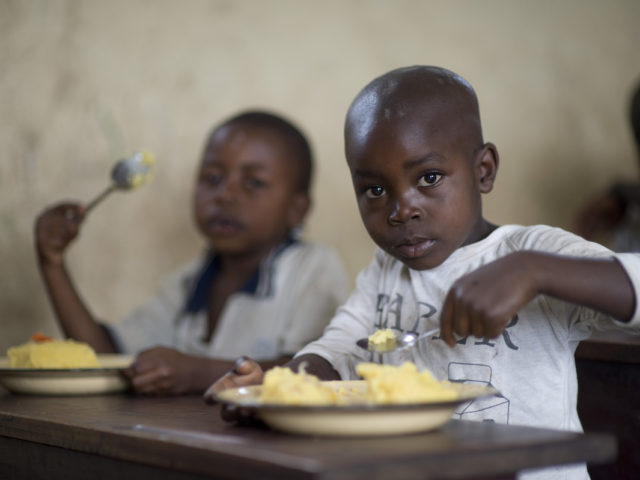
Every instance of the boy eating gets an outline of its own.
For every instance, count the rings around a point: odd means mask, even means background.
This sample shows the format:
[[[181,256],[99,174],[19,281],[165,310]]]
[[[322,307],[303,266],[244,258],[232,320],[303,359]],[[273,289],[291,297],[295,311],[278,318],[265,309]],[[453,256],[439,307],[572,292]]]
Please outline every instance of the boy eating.
[[[430,370],[437,379],[490,384],[499,390],[502,396],[460,409],[459,418],[574,430],[582,430],[576,409],[577,383],[573,356],[577,344],[597,330],[621,330],[637,336],[640,325],[640,313],[637,300],[640,287],[640,257],[634,254],[618,254],[565,231],[541,225],[527,227],[515,225],[497,226],[482,218],[481,195],[492,191],[499,160],[496,146],[483,140],[477,98],[468,82],[453,72],[438,67],[419,66],[396,69],[373,80],[358,94],[347,112],[345,127],[345,151],[361,216],[370,236],[379,247],[370,265],[359,275],[355,291],[337,313],[321,338],[304,347],[288,365],[294,369],[305,361],[306,371],[326,380],[355,378],[354,364],[372,359],[370,354],[356,345],[356,341],[386,327],[400,333],[419,333],[440,325],[440,334],[429,337],[414,348],[411,359],[421,368]],[[261,381],[261,370],[247,358],[207,391],[206,400],[219,389]],[[562,470],[570,478],[587,478],[585,466]]]
[[[167,279],[156,297],[118,323],[103,325],[96,320],[75,289],[65,264],[65,251],[77,234],[84,218],[84,206],[67,202],[47,209],[36,221],[36,245],[40,271],[59,323],[67,336],[90,344],[96,351],[138,353],[136,360],[126,372],[136,392],[146,394],[177,394],[202,391],[230,369],[239,354],[248,353],[266,368],[285,362],[306,343],[320,335],[338,306],[346,298],[347,280],[341,261],[332,249],[320,244],[300,241],[293,234],[306,217],[311,201],[312,155],[307,139],[296,126],[278,115],[261,111],[247,111],[227,119],[215,128],[207,140],[195,181],[193,211],[195,222],[208,247],[205,254]]]

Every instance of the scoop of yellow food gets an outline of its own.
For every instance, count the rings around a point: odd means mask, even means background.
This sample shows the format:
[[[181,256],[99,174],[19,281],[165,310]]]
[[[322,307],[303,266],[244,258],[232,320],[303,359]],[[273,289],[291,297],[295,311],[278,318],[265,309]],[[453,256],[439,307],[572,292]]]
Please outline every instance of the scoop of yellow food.
[[[429,371],[418,371],[416,365],[411,362],[406,362],[400,366],[383,365],[372,363],[362,363],[356,366],[357,373],[367,381],[367,397],[374,403],[378,404],[401,403],[419,403],[452,400],[457,398],[457,392],[451,387],[449,383],[436,380]]]
[[[266,372],[260,397],[260,402],[290,405],[337,405],[351,403],[393,404],[402,403],[421,403],[457,399],[457,393],[448,382],[439,382],[427,371],[419,372],[413,363],[407,362],[399,367],[372,363],[361,363],[356,368],[358,373],[366,382],[366,388],[359,397],[352,391],[348,391],[343,388],[333,388],[326,382],[322,382],[316,376],[306,373],[303,368],[301,373],[295,373],[286,367],[276,367]]]
[[[394,346],[396,342],[396,337],[394,333],[390,328],[387,328],[382,330],[378,330],[368,337],[368,342],[370,346],[378,347],[382,347],[389,348]]]
[[[130,162],[129,169],[127,173],[127,188],[132,189],[138,188],[148,182],[152,173],[152,168],[155,163],[155,156],[150,152],[146,150],[138,152],[125,162]]]
[[[31,340],[23,344],[12,347],[7,350],[10,366],[14,368],[98,368],[100,364],[94,351],[88,344],[71,340],[55,340],[34,336]]]
[[[264,403],[273,403],[291,405],[329,405],[338,403],[338,393],[331,388],[320,381],[316,376],[306,373],[301,366],[301,373],[295,373],[291,369],[284,367],[274,367],[266,372],[263,381],[263,387],[260,397],[260,401]]]

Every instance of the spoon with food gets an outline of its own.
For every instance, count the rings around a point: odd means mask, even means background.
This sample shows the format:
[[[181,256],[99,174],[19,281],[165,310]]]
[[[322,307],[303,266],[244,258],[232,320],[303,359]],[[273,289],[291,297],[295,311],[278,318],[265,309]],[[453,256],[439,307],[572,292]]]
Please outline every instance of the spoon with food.
[[[111,193],[116,190],[131,190],[139,187],[146,183],[150,177],[152,168],[155,162],[155,158],[153,154],[147,151],[139,151],[127,158],[120,160],[113,166],[110,176],[110,185],[96,197],[88,203],[85,209],[85,214],[87,213]]]
[[[422,333],[418,335],[414,333],[409,332],[401,334],[395,332],[389,328],[382,330],[378,330],[367,338],[363,338],[356,341],[357,346],[374,353],[389,353],[396,350],[409,348],[416,344],[417,341],[435,334],[439,332],[440,328],[438,327]]]

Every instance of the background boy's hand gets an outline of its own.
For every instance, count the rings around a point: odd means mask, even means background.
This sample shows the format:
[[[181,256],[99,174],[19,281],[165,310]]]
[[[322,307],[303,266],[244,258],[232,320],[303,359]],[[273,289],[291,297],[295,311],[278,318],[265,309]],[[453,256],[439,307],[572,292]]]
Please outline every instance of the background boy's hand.
[[[531,256],[531,252],[516,252],[485,265],[455,281],[446,297],[441,314],[441,337],[451,348],[457,343],[453,333],[463,337],[470,335],[480,338],[494,338],[500,335],[520,309],[538,294],[535,283],[535,258]]]
[[[194,371],[197,367],[197,360],[174,349],[165,347],[156,347],[140,353],[130,367],[125,370],[125,375],[130,379],[133,389],[136,393],[152,395],[174,395],[192,392],[191,378]]]
[[[70,243],[77,237],[80,226],[84,219],[84,209],[80,204],[74,203],[62,203],[46,210],[40,214],[36,220],[35,229],[35,239],[38,256],[40,262],[57,266],[62,264],[64,252]]]

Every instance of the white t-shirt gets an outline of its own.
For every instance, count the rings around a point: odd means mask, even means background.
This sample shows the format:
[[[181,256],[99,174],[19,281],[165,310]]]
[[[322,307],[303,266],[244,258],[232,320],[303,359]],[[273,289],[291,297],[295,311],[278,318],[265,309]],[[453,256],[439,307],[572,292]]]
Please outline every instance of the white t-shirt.
[[[525,227],[511,225],[498,228],[485,239],[458,249],[444,262],[436,268],[420,271],[410,269],[401,262],[381,250],[377,251],[371,264],[358,276],[356,288],[345,305],[340,308],[321,338],[302,349],[297,355],[316,354],[330,362],[343,379],[356,379],[354,366],[361,361],[382,361],[386,363],[399,363],[404,360],[412,360],[421,368],[431,370],[437,379],[490,385],[496,388],[502,395],[462,405],[454,418],[582,431],[576,408],[577,386],[574,353],[577,343],[591,336],[594,330],[624,329],[632,335],[640,335],[640,310],[636,301],[636,310],[630,323],[623,324],[595,311],[546,296],[538,296],[519,312],[499,338],[483,339],[470,336],[461,340],[451,349],[436,335],[422,341],[409,353],[378,356],[356,346],[356,340],[368,336],[378,329],[387,327],[402,332],[423,332],[438,326],[441,306],[453,281],[487,263],[515,251],[536,250],[571,256],[610,257],[615,255],[630,276],[637,299],[640,288],[640,256],[635,254],[615,254],[599,244],[592,243],[563,230],[544,226]],[[549,478],[587,478],[583,465],[575,476],[554,475]]]
[[[167,279],[155,297],[148,303],[138,308],[120,322],[106,326],[120,351],[132,354],[156,346],[169,346],[188,354],[221,359],[234,360],[241,355],[247,355],[257,360],[267,360],[294,353],[310,341],[319,337],[339,306],[346,300],[349,287],[346,272],[336,252],[327,246],[315,243],[296,242],[276,252],[263,261],[258,273],[257,281],[251,292],[237,292],[230,297],[221,313],[210,341],[203,341],[207,328],[207,308],[191,311],[185,308],[205,263],[202,259],[192,263]]]

